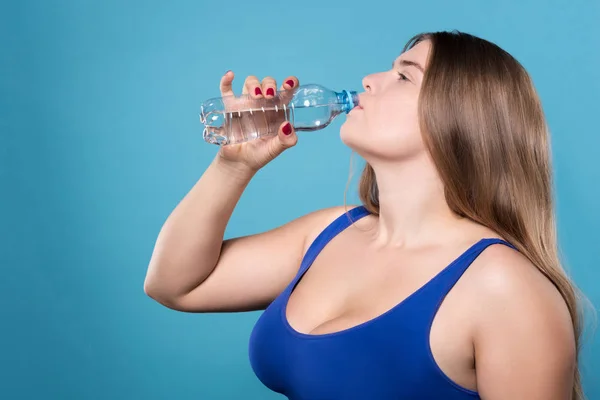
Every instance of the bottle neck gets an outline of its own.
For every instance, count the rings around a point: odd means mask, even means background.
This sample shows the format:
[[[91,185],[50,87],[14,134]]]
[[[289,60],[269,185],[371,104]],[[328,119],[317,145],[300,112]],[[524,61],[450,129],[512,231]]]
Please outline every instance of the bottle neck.
[[[336,92],[338,102],[342,107],[342,112],[349,113],[353,108],[359,104],[358,93],[355,91],[344,90],[340,92]]]

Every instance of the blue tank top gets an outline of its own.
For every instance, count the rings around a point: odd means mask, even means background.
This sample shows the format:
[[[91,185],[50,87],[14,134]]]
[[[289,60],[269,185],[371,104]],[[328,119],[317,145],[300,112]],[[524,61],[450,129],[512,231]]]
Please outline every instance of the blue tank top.
[[[454,400],[479,399],[478,393],[461,387],[444,374],[434,360],[429,343],[429,333],[435,315],[444,298],[475,258],[489,245],[500,243],[514,247],[506,241],[494,238],[484,238],[472,246],[428,282],[390,310],[368,321],[341,331],[317,335],[300,333],[290,326],[286,318],[286,306],[291,293],[326,244],[355,221],[370,213],[361,205],[343,214],[321,232],[308,249],[296,276],[288,286],[264,311],[255,325],[250,337],[249,346],[250,363],[257,377],[271,390],[281,393],[292,400],[379,400],[402,399]]]

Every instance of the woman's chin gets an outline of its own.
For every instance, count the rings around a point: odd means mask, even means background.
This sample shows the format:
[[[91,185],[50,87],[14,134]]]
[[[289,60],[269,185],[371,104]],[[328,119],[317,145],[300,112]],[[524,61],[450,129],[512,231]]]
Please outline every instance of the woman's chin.
[[[359,136],[358,138],[359,133],[357,131],[356,127],[352,126],[353,124],[346,121],[341,125],[340,132],[340,137],[342,142],[348,146],[352,148],[358,144]]]

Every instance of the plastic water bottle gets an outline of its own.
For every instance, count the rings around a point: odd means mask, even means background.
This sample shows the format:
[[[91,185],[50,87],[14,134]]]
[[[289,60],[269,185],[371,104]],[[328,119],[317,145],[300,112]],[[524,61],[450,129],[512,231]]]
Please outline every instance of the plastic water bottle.
[[[246,95],[240,97],[228,96],[206,100],[200,107],[200,121],[205,126],[203,134],[204,140],[210,143],[220,145],[237,144],[267,136],[275,136],[280,125],[285,121],[290,122],[297,131],[313,131],[326,128],[337,115],[350,112],[359,102],[357,92],[344,90],[339,93],[316,84],[300,85],[292,90],[278,91],[273,98],[262,98],[256,99]]]

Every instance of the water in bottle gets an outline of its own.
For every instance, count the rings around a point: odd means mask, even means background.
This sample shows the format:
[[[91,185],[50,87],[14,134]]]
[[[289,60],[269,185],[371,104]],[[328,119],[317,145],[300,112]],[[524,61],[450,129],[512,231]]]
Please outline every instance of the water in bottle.
[[[247,95],[238,97],[232,96],[225,96],[207,100],[200,106],[200,121],[205,126],[203,134],[204,139],[209,143],[220,145],[236,144],[268,136],[275,136],[281,123],[287,121],[291,123],[297,131],[314,131],[327,127],[335,117],[343,113],[347,113],[358,104],[358,94],[354,91],[346,91],[336,92],[319,85],[311,84],[300,86],[292,90],[278,91],[274,97],[254,99]]]

